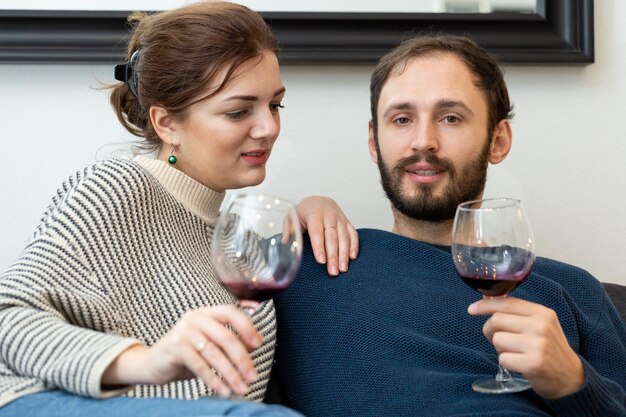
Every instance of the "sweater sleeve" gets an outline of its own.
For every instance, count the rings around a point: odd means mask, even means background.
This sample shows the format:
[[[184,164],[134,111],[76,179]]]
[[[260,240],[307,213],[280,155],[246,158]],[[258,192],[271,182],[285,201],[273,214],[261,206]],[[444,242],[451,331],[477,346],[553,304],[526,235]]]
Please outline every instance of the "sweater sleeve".
[[[578,417],[598,416],[609,417],[626,417],[625,396],[624,391],[620,385],[611,380],[602,377],[595,370],[584,358],[580,358],[583,364],[585,375],[585,385],[577,392],[558,400],[547,400],[548,405],[555,411],[557,416]]]
[[[6,368],[17,375],[35,378],[43,382],[50,388],[60,388],[83,396],[104,397],[122,393],[125,389],[106,392],[101,389],[101,376],[109,365],[121,352],[140,341],[116,334],[116,309],[106,290],[98,281],[93,270],[80,252],[80,231],[72,232],[76,239],[69,239],[56,231],[63,228],[63,208],[78,184],[68,187],[64,186],[46,213],[32,240],[25,249],[22,255],[0,278],[0,359]]]
[[[582,362],[585,374],[585,383],[579,391],[560,399],[547,401],[548,405],[555,411],[557,416],[577,417],[592,416],[615,417],[626,417],[626,395],[625,391],[626,383],[626,333],[623,321],[598,283],[593,279],[597,288],[587,294],[597,294],[600,299],[596,302],[601,305],[600,312],[591,331],[583,337],[579,351],[579,356]]]
[[[60,388],[83,396],[104,397],[118,392],[102,392],[100,379],[108,366],[122,351],[139,342],[130,338],[125,338],[103,330],[115,328],[115,314],[103,292],[95,286],[90,285],[90,273],[71,250],[61,243],[45,239],[38,239],[29,246],[21,257],[0,280],[0,359],[15,374],[37,378],[52,387]]]

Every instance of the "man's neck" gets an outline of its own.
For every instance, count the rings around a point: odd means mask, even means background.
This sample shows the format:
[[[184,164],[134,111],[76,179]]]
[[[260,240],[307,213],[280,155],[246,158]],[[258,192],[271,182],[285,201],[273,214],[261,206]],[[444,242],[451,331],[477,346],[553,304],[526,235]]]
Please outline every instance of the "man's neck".
[[[392,208],[394,219],[394,223],[392,232],[403,236],[424,242],[433,244],[449,246],[451,243],[451,235],[453,223],[453,219],[438,222],[419,220],[408,217],[398,211],[394,208]]]

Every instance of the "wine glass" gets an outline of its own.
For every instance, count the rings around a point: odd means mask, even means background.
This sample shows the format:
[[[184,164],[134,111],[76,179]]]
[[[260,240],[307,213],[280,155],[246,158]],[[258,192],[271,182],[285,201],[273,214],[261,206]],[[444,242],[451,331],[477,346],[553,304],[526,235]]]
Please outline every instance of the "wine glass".
[[[211,259],[219,280],[238,300],[252,300],[260,302],[269,299],[278,292],[287,288],[293,281],[300,265],[302,253],[302,235],[300,223],[294,204],[278,197],[260,193],[240,193],[234,195],[226,204],[218,219],[212,238],[211,247]]]
[[[452,255],[455,267],[462,279],[467,285],[483,294],[484,298],[504,297],[526,279],[530,273],[535,260],[534,241],[531,228],[520,200],[508,198],[491,199],[470,201],[460,204],[457,208],[452,231]],[[520,392],[531,387],[525,378],[511,376],[507,370],[499,366],[498,375],[475,381],[472,386],[475,391],[483,393],[509,393]]]

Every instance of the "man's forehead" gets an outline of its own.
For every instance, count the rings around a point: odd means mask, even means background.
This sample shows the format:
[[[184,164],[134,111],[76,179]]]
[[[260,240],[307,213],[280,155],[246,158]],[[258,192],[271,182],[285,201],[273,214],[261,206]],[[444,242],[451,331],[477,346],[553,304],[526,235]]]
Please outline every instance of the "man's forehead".
[[[475,76],[465,62],[455,54],[448,52],[432,52],[426,54],[414,57],[410,57],[397,64],[390,72],[389,76],[385,82],[385,85],[395,79],[404,77],[409,78],[419,78],[436,76],[459,75],[463,74],[467,80],[471,82],[471,84],[475,84]]]
[[[480,97],[481,101],[486,99],[484,90],[477,86],[476,77],[462,60],[454,54],[437,52],[410,58],[398,64],[391,72],[381,90],[379,105],[385,105],[399,101],[411,102],[417,100],[428,100],[433,102],[448,101],[459,101],[463,102],[471,100],[471,96]]]

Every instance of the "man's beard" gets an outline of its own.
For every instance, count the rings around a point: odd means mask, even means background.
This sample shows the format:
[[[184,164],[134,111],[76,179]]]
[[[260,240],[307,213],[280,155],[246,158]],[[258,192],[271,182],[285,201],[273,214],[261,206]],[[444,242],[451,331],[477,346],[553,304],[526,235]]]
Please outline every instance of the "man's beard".
[[[418,220],[440,222],[453,219],[458,205],[463,202],[478,198],[484,189],[486,179],[490,146],[490,142],[487,138],[486,144],[476,158],[468,162],[459,173],[449,159],[441,159],[430,153],[418,152],[397,162],[391,171],[382,159],[381,153],[378,145],[378,164],[383,188],[392,205],[405,216]],[[433,196],[434,185],[428,184],[415,184],[415,193],[405,193],[402,189],[402,180],[407,174],[405,168],[420,161],[424,161],[434,166],[445,169],[449,177],[449,183],[445,188],[440,196]]]

